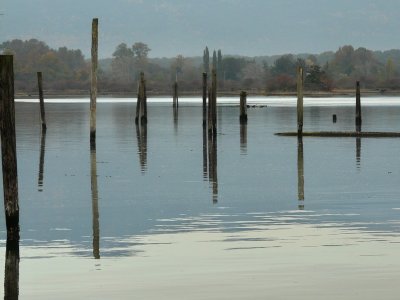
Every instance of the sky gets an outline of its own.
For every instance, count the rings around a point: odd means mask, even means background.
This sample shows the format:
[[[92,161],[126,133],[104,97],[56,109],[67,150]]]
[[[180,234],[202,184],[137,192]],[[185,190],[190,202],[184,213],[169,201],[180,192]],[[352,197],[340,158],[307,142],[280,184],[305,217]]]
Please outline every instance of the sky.
[[[45,41],[52,49],[65,46],[71,49],[81,49],[88,58],[90,51],[92,18],[99,18],[99,54],[101,58],[111,57],[117,45],[123,42],[129,45],[139,42],[145,42],[151,49],[149,57],[201,56],[206,45],[211,49],[221,49],[223,54],[251,56],[272,55],[290,53],[320,53],[326,51],[335,51],[341,46],[350,44],[356,47],[365,47],[372,50],[400,49],[400,0],[225,0],[27,0],[0,0],[0,42],[12,39],[27,39],[34,38]]]

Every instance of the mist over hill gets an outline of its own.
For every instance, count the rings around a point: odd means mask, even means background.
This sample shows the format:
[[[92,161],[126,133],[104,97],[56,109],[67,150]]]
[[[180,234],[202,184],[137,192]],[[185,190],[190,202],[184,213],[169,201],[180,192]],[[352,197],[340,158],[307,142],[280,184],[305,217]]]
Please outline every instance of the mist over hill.
[[[363,47],[373,50],[387,50],[400,48],[400,41],[396,38],[400,24],[400,2],[396,0],[375,1],[371,0],[338,0],[334,1],[322,0],[202,0],[116,0],[112,1],[102,0],[93,1],[85,0],[37,0],[33,1],[19,0],[3,0],[0,7],[0,42],[15,39],[27,40],[33,38],[46,41],[50,47],[56,48],[64,46],[74,49],[80,49],[87,58],[90,50],[91,19],[98,16],[100,29],[99,54],[101,58],[110,57],[118,44],[122,42],[132,44],[137,41],[142,41],[151,47],[150,57],[174,57],[179,54],[186,56],[200,56],[206,44],[211,49],[224,49],[225,54],[249,56],[268,56],[287,53],[319,53],[336,50],[339,46],[350,44],[356,47]]]

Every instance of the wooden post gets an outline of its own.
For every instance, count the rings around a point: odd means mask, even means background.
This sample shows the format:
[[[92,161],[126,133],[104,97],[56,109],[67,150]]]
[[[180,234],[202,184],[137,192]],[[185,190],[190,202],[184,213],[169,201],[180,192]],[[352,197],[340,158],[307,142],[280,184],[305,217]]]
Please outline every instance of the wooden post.
[[[13,241],[7,240],[6,245],[5,270],[4,268],[4,299],[11,300],[18,299],[19,295],[19,264],[20,260],[19,249],[19,241]]]
[[[208,118],[207,122],[208,128],[208,134],[212,134],[213,132],[213,128],[212,117],[213,113],[212,96],[212,88],[210,87],[208,91]]]
[[[297,69],[297,128],[298,136],[302,136],[303,128],[303,68],[299,66]]]
[[[146,80],[144,78],[144,72],[143,74],[143,111],[142,124],[147,124],[147,95]]]
[[[241,91],[240,96],[240,123],[243,124],[247,123],[247,94],[245,91]]]
[[[90,104],[90,142],[95,144],[96,134],[96,112],[97,90],[97,79],[98,57],[98,19],[94,18],[92,21],[92,34],[91,57],[91,81]]]
[[[90,151],[91,178],[91,183],[92,205],[92,219],[93,241],[92,245],[93,249],[93,257],[96,259],[100,259],[100,234],[99,219],[98,196],[97,173],[97,169],[96,148],[92,147]]]
[[[305,209],[304,208],[304,164],[303,145],[302,136],[298,136],[298,155],[297,159],[298,177],[298,198],[299,202],[298,207],[301,210]]]
[[[46,130],[45,112],[43,94],[42,76],[42,72],[37,72],[38,86],[39,94],[40,110],[40,114],[41,120],[42,130]]]
[[[206,125],[207,117],[207,74],[208,73],[204,72],[202,78],[202,82],[203,90],[202,88],[203,96],[203,127],[207,126]]]
[[[356,127],[356,132],[360,132],[361,130],[362,119],[361,116],[361,102],[360,87],[360,83],[358,80],[356,83],[356,121],[355,119]]]
[[[217,125],[217,73],[215,69],[213,69],[212,72],[212,108],[212,122],[213,134],[216,134],[217,130],[216,123]]]
[[[173,85],[173,105],[174,107],[178,107],[178,83],[176,80]]]
[[[135,124],[141,124],[139,123],[140,119],[140,112],[141,102],[140,97],[141,99],[141,93],[140,88],[141,90],[140,78],[137,85],[137,100],[136,111]]]
[[[13,55],[0,55],[0,93],[1,130],[2,167],[3,177],[4,207],[5,214],[8,240],[19,240],[19,215],[18,192],[17,160],[16,149],[15,118],[14,93],[14,83],[13,60]]]
[[[138,88],[138,92],[137,105],[135,123],[138,124],[146,124],[147,122],[147,99],[145,81],[143,72],[141,72],[140,75],[140,79]]]

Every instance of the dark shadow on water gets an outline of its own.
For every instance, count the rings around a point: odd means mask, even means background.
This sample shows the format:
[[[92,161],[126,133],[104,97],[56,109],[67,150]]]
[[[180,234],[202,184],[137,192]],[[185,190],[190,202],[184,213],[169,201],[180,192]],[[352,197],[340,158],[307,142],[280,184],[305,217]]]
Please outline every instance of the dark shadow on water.
[[[203,126],[203,178],[205,181],[208,177],[208,154],[207,137],[207,131],[206,126]]]
[[[213,202],[213,203],[217,203],[218,201],[218,185],[217,164],[217,135],[215,134],[209,134],[208,137],[208,156],[209,166],[208,170],[209,172],[209,180],[212,186],[213,198],[212,196]]]
[[[240,124],[240,148],[241,154],[247,154],[247,124]]]
[[[297,150],[297,161],[298,181],[298,209],[300,210],[304,210],[304,161],[303,146],[303,142],[302,137],[298,137]]]
[[[19,249],[19,241],[11,241],[7,240],[6,247],[5,267],[4,284],[4,300],[15,300],[19,298],[19,264],[20,260]]]
[[[358,137],[356,139],[356,163],[357,169],[360,169],[361,165],[361,139],[362,138]]]
[[[38,181],[38,191],[41,192],[43,191],[43,187],[44,169],[44,164],[45,152],[46,132],[46,128],[42,128],[41,135],[40,154],[39,164]]]
[[[90,151],[90,156],[91,178],[91,184],[92,206],[92,217],[93,239],[93,257],[96,259],[100,259],[100,238],[99,217],[98,196],[97,173],[97,166],[96,149],[95,145],[92,145]]]
[[[174,132],[176,136],[178,132],[178,105],[173,105],[173,114],[174,128]]]
[[[145,173],[147,169],[147,126],[146,124],[138,125],[137,123],[136,128],[138,150],[139,158],[141,170],[142,173]]]

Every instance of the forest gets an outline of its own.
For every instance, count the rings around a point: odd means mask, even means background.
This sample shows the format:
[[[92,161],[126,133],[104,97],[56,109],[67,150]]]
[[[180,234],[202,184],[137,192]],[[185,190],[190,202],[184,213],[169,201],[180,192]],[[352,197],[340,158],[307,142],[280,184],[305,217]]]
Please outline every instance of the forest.
[[[242,89],[251,94],[269,94],[294,92],[296,88],[296,68],[301,65],[305,71],[305,92],[330,92],[353,89],[356,81],[360,81],[362,88],[382,92],[400,90],[400,50],[374,51],[361,47],[356,49],[350,45],[341,46],[335,51],[329,51],[318,54],[286,54],[271,56],[250,57],[234,55],[223,55],[223,49],[210,50],[206,47],[199,50],[199,57],[185,57],[181,55],[171,58],[153,58],[149,56],[151,49],[149,45],[141,42],[135,42],[130,45],[123,43],[116,46],[111,58],[99,60],[99,93],[105,95],[132,95],[137,89],[138,76],[141,71],[145,73],[148,92],[153,95],[170,95],[173,82],[178,81],[180,94],[200,94],[201,90],[202,72],[210,73],[211,68],[217,69],[218,87],[219,93],[236,93]],[[90,58],[85,58],[81,50],[64,47],[53,49],[44,42],[35,39],[25,40],[14,39],[0,44],[0,53],[14,55],[15,90],[17,94],[30,96],[37,93],[36,72],[43,72],[45,92],[54,95],[87,95],[90,87]]]

